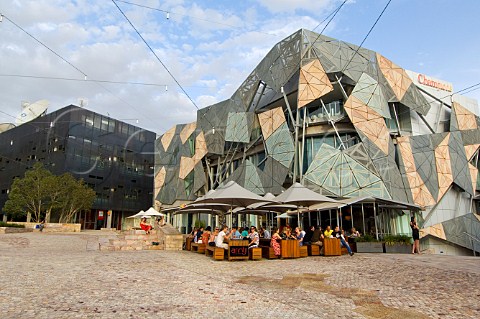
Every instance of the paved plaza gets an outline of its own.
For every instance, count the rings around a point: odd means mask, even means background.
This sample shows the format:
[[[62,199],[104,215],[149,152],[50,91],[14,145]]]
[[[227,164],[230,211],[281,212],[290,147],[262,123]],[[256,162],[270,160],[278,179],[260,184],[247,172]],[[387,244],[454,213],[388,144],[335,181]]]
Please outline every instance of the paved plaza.
[[[0,300],[1,318],[307,318],[480,318],[480,258],[427,255],[359,254],[337,257],[311,257],[293,260],[229,261],[215,261],[202,255],[189,252],[149,251],[102,252],[93,249],[99,233],[90,232],[77,234],[29,233],[0,235]]]

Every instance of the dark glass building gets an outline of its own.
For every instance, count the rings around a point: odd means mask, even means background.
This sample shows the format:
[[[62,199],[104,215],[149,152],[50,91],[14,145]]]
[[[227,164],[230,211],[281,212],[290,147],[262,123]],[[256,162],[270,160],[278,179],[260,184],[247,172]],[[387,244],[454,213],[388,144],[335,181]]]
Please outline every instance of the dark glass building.
[[[91,212],[83,212],[77,216],[77,222],[81,223],[83,229],[97,229],[107,226],[108,216],[111,216],[111,227],[121,229],[122,218],[152,206],[154,149],[155,133],[70,104],[61,109],[6,131],[0,134],[0,208],[4,207],[14,177],[23,177],[26,170],[32,167],[35,162],[42,162],[46,168],[56,175],[68,172],[78,178],[82,178],[97,194]],[[53,215],[51,221],[55,221]]]

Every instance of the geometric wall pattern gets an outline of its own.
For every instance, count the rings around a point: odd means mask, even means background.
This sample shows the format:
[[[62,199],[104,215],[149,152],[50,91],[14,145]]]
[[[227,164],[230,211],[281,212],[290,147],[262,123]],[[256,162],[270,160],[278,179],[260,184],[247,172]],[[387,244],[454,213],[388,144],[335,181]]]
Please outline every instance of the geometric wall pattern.
[[[164,205],[173,205],[178,201],[192,201],[210,189],[231,180],[260,195],[270,192],[277,195],[294,182],[301,181],[311,189],[335,197],[370,196],[415,204],[429,208],[443,205],[443,200],[455,192],[467,197],[476,195],[478,172],[476,165],[480,146],[480,118],[457,102],[445,103],[441,107],[450,109],[449,128],[442,125],[433,126],[437,133],[420,135],[412,130],[413,124],[423,126],[420,117],[435,118],[438,110],[430,111],[431,105],[403,68],[376,52],[305,30],[300,30],[275,44],[230,98],[198,110],[196,122],[175,125],[156,140],[154,200]],[[470,232],[478,228],[458,219],[462,227],[455,226],[451,221],[433,222],[425,233],[463,245],[461,240],[453,240],[453,235],[461,229]],[[307,158],[302,172],[293,172],[295,156],[295,126],[290,117],[290,111],[295,118],[300,111],[299,152],[303,143],[321,143],[304,149],[311,154],[297,158]],[[303,124],[301,119],[329,111],[336,122],[327,122],[328,116],[316,116],[317,120]],[[431,130],[425,125],[423,132]],[[334,104],[341,109],[331,109]],[[335,129],[342,140],[340,144]],[[339,83],[332,85],[331,79]],[[400,124],[401,130],[393,126]]]
[[[384,118],[378,113],[366,105],[360,100],[353,95],[351,95],[347,100],[344,106],[345,110],[356,129],[359,130],[382,151],[386,154],[388,154],[390,137],[389,132],[386,126]]]
[[[228,114],[226,132],[225,137],[225,141],[247,143],[250,141],[250,129],[248,124],[247,117],[248,113],[244,112],[238,113],[234,113],[232,112]]]
[[[298,101],[297,108],[302,108],[307,104],[315,100],[332,91],[333,91],[333,87],[329,80],[327,75],[324,70],[319,60],[316,59],[310,62],[309,62],[300,69],[300,73],[298,93]]]
[[[290,168],[294,157],[294,145],[290,131],[287,124],[284,123],[278,127],[265,141],[267,153],[274,159],[280,163],[285,167]]]
[[[415,163],[414,156],[412,150],[410,138],[407,136],[402,137],[398,137],[397,141],[399,147],[400,153],[403,163],[402,167],[409,183],[410,189],[413,199],[416,204],[424,207],[434,205],[436,201],[435,200],[429,190],[424,180],[418,172]]]
[[[182,142],[184,145],[187,140],[195,130],[196,128],[196,122],[192,122],[192,123],[187,124],[182,130],[180,134],[180,138]]]
[[[391,198],[385,186],[379,177],[353,158],[345,151],[338,150],[324,143],[317,153],[305,176],[308,181],[321,187],[338,196],[344,196],[348,197],[357,196],[372,196],[389,199]]]
[[[278,107],[271,110],[263,112],[257,115],[260,123],[260,125],[264,139],[268,139],[272,133],[278,129],[282,124],[286,122],[285,116],[282,107]]]

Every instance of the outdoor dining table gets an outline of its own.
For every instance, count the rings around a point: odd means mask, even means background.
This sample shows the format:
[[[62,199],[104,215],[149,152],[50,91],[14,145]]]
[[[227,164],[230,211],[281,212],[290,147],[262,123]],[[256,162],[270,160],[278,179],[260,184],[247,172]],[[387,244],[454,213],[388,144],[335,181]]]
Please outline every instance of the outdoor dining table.
[[[227,243],[229,247],[227,252],[228,258],[229,261],[234,260],[248,260],[249,258],[249,250],[248,248],[249,242],[248,240],[238,239],[225,239],[225,243]]]

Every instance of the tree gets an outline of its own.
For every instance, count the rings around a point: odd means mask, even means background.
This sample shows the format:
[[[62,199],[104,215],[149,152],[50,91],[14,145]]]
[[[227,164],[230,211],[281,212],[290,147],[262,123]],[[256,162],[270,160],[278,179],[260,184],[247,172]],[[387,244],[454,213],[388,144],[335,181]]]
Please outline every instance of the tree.
[[[58,185],[61,186],[62,191],[60,195],[58,208],[60,209],[60,216],[59,221],[67,223],[72,221],[78,212],[84,210],[89,210],[92,206],[96,196],[95,191],[87,186],[82,179],[76,181],[73,176],[69,174],[65,174],[61,176],[60,175]]]
[[[72,222],[76,213],[82,210],[87,210],[91,208],[96,194],[91,188],[84,184],[83,180],[76,180],[69,172],[59,176],[56,176],[43,167],[42,163],[36,163],[32,169],[26,172],[24,178],[15,178],[9,193],[9,197],[3,209],[5,212],[14,216],[23,216],[30,212],[35,222],[40,222],[42,214],[45,214],[45,219],[49,220],[51,213],[55,212],[59,213],[59,222]]]
[[[15,216],[24,216],[28,213],[32,214],[34,222],[40,222],[42,212],[44,212],[48,202],[49,192],[46,182],[52,175],[49,171],[45,169],[41,163],[36,163],[33,168],[33,169],[26,171],[24,178],[15,178],[9,193],[9,197],[4,206],[3,210],[6,212]]]

